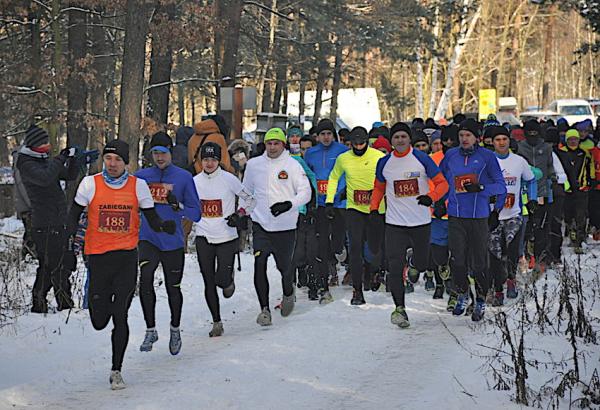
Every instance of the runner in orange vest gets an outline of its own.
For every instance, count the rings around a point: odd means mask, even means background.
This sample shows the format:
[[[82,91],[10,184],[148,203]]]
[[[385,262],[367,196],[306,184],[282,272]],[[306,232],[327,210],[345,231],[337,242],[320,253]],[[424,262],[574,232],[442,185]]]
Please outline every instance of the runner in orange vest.
[[[137,280],[137,250],[140,221],[139,210],[143,212],[153,230],[171,234],[175,233],[175,220],[162,221],[154,209],[154,204],[150,190],[146,182],[129,174],[126,168],[129,161],[129,145],[121,140],[112,140],[103,149],[104,170],[96,175],[84,177],[79,186],[69,216],[69,230],[71,234],[75,233],[80,214],[86,206],[88,210],[88,226],[86,231],[84,252],[89,257],[89,308],[92,324],[96,330],[103,330],[112,318],[114,326],[112,333],[112,368],[110,377],[111,389],[116,390],[126,388],[120,371],[129,336],[127,317]]]

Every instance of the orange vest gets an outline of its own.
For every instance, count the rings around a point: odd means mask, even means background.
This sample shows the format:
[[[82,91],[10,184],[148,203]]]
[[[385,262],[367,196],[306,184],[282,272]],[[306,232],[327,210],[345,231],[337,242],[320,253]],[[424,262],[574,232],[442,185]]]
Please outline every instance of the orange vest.
[[[113,189],[107,186],[101,174],[96,174],[94,178],[95,186],[95,194],[88,207],[88,225],[85,236],[85,247],[84,251],[86,255],[95,254],[102,254],[110,251],[121,250],[131,250],[136,248],[138,243],[140,222],[138,201],[136,191],[136,177],[130,175],[124,186],[119,189]]]
[[[434,162],[438,167],[444,158],[445,154],[444,154],[443,150],[441,150],[434,153],[430,154],[430,156]],[[430,192],[434,189],[434,185],[432,181],[430,180],[429,181]],[[441,218],[445,220],[449,219],[447,214]],[[445,201],[447,207],[448,203],[448,200]],[[433,218],[433,208],[431,212]]]

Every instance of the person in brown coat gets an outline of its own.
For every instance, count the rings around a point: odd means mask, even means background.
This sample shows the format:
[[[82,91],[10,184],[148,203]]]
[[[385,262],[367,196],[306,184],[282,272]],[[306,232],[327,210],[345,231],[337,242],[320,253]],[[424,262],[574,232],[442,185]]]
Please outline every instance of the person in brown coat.
[[[188,143],[188,163],[193,165],[196,173],[200,173],[203,170],[199,156],[199,148],[207,142],[213,142],[217,144],[221,147],[222,156],[220,164],[224,170],[234,173],[227,147],[226,141],[217,124],[213,119],[206,119],[194,125],[194,134],[190,139]]]

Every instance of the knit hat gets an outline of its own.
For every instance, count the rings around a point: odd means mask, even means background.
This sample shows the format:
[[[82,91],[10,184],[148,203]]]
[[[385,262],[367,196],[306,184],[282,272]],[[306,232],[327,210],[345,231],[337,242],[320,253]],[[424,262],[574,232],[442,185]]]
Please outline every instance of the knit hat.
[[[415,130],[413,133],[411,140],[411,144],[414,146],[416,143],[420,142],[424,142],[428,144],[429,144],[429,140],[427,136],[423,131],[419,130]]]
[[[317,135],[321,133],[323,131],[329,130],[330,131],[337,137],[337,133],[335,127],[333,123],[330,119],[321,119],[318,124],[315,131]]]
[[[380,150],[383,149],[381,148],[385,149],[388,154],[392,151],[392,147],[389,141],[383,136],[379,136],[375,142],[373,143],[372,148]]]
[[[403,131],[407,133],[409,137],[412,137],[412,132],[409,126],[405,123],[401,122],[396,122],[392,127],[390,132],[390,136],[392,136],[398,132]]]
[[[303,136],[303,132],[301,128],[297,125],[293,125],[289,127],[286,134],[287,134],[287,138],[289,138],[293,136],[297,136],[301,137]]]
[[[494,118],[489,118],[493,115],[491,113],[486,120],[483,126],[484,134],[486,129],[493,126],[499,126],[501,125],[497,120],[495,116],[492,117]]]
[[[115,139],[108,142],[105,146],[102,153],[103,156],[107,154],[115,154],[122,158],[126,165],[129,163],[129,145],[124,141],[119,139]]]
[[[24,141],[24,145],[28,147],[38,147],[49,143],[49,136],[45,130],[32,124],[26,132],[26,135]]]
[[[492,138],[492,141],[496,136],[500,135],[503,135],[509,137],[510,137],[510,132],[504,127],[498,125],[494,125],[487,128],[484,132],[485,135]]]
[[[173,146],[172,140],[167,133],[161,131],[156,133],[152,137],[150,144],[150,151],[157,151],[162,153],[166,153],[170,152]]]
[[[451,141],[452,141],[453,145],[457,145],[458,143],[458,126],[455,124],[450,124],[450,125],[442,127],[441,137],[442,141],[442,142]]]
[[[277,140],[283,142],[284,144],[288,141],[285,134],[281,128],[270,128],[265,135],[264,140],[265,144],[268,141],[273,140]]]
[[[356,126],[358,127],[353,128],[350,133],[347,137],[347,140],[351,141],[353,143],[358,144],[362,144],[367,142],[368,140],[368,134],[365,128],[364,128],[360,126]]]
[[[544,137],[546,143],[555,144],[559,144],[560,140],[557,127],[548,127],[546,130]]]
[[[569,125],[569,124],[567,120],[564,118],[562,117],[558,119],[556,124],[559,131],[560,132],[566,132],[567,129],[568,131]]]
[[[586,120],[579,122],[576,125],[575,123],[575,128],[579,131],[584,131],[588,130],[593,129],[593,124],[591,120],[590,119],[586,119]]]
[[[201,146],[200,157],[202,159],[211,158],[215,159],[218,161],[222,160],[221,159],[221,147],[217,144],[213,142],[208,142]]]
[[[453,118],[453,123],[458,125],[463,122],[466,118],[466,116],[465,115],[461,113],[457,113]]]
[[[480,134],[479,123],[476,121],[472,119],[466,119],[460,123],[459,129],[459,133],[461,131],[467,131],[471,133],[477,138],[479,138]]]
[[[568,140],[570,138],[575,138],[579,139],[580,137],[579,132],[575,129],[570,129],[566,132],[565,139],[566,140]]]
[[[387,139],[389,140],[390,138],[390,131],[385,125],[381,125],[381,126],[374,128],[373,127],[369,133],[369,138],[376,138],[380,136],[382,136]]]
[[[438,129],[433,132],[430,137],[430,143],[432,143],[437,140],[439,139],[441,140],[442,131]]]

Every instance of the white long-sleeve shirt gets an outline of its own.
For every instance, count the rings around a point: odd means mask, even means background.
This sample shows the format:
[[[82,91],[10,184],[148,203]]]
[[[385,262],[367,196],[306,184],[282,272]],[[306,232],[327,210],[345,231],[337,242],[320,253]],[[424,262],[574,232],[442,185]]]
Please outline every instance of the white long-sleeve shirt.
[[[251,214],[252,221],[261,225],[264,230],[271,232],[283,231],[296,229],[298,217],[298,208],[311,200],[311,188],[307,177],[301,165],[285,151],[278,158],[272,159],[265,154],[250,160],[247,164],[244,176],[243,184],[256,200],[256,205]],[[290,201],[293,207],[286,212],[276,217],[272,215],[270,207],[276,203]]]

